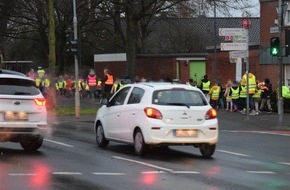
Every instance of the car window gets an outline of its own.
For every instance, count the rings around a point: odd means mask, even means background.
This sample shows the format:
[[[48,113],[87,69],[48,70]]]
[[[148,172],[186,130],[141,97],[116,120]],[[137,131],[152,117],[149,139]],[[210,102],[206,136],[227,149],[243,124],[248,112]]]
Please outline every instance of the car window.
[[[123,105],[126,97],[130,89],[130,87],[123,87],[121,90],[116,93],[114,97],[110,100],[109,105],[112,106]]]
[[[203,96],[201,92],[197,91],[181,89],[180,90],[170,89],[168,90],[159,90],[154,92],[153,94],[153,98],[152,102],[153,104],[162,105],[170,105],[181,104],[185,104],[189,106],[200,106],[207,105],[207,102]]]
[[[0,78],[0,94],[9,95],[35,95],[40,94],[40,92],[38,88],[36,86],[34,81],[22,79],[8,78]]]
[[[140,103],[141,100],[143,96],[145,91],[143,89],[135,87],[134,89],[133,89],[128,101],[128,104],[135,104]]]

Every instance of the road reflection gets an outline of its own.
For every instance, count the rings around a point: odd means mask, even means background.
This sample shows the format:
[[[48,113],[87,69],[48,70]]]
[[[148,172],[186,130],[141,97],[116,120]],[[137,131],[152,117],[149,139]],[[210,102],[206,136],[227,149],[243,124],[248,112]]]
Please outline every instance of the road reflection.
[[[32,163],[31,162],[32,168],[32,174],[34,174],[30,176],[29,179],[28,183],[30,187],[31,187],[34,189],[50,189],[51,185],[51,171],[49,167],[44,163],[38,162],[37,161]]]

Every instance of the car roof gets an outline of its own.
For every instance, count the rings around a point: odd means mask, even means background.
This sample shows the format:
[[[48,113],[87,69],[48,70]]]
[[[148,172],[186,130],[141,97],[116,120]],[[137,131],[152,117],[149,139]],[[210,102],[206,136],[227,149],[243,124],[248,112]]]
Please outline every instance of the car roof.
[[[13,75],[26,76],[25,74],[15,71],[12,70],[0,69],[0,74],[8,74]]]
[[[152,90],[167,89],[176,88],[193,89],[197,89],[197,88],[187,84],[178,83],[162,82],[142,82],[138,83],[130,84],[133,86],[147,88],[151,88]]]

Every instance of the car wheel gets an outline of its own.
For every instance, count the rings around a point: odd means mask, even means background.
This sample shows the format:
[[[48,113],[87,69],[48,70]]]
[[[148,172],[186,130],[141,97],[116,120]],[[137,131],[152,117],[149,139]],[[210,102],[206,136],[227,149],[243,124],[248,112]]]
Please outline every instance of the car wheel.
[[[212,156],[215,151],[215,149],[216,145],[206,144],[201,144],[199,148],[202,155],[204,157],[208,158]]]
[[[101,123],[97,124],[96,131],[96,141],[99,147],[107,147],[109,143],[108,139],[107,141],[105,137],[103,128],[101,124],[99,124]]]
[[[137,129],[134,135],[134,150],[137,155],[140,156],[144,155],[147,149],[147,146],[144,141],[143,135],[140,129]]]
[[[26,140],[21,141],[20,144],[24,150],[29,151],[34,151],[38,149],[42,146],[43,142],[43,137],[39,135],[35,136],[33,136],[26,138],[24,139]]]

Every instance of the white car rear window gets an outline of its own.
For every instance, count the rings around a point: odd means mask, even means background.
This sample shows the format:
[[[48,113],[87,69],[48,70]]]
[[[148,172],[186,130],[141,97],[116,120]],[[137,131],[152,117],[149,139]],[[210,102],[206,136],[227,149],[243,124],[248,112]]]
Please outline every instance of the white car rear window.
[[[36,86],[34,81],[22,79],[10,78],[0,78],[0,95],[36,95],[40,94],[40,92],[38,88]]]
[[[201,106],[206,105],[208,104],[201,92],[197,91],[181,89],[175,90],[177,89],[170,89],[168,90],[159,90],[154,92],[153,95],[153,99],[152,103],[154,104],[161,105],[184,105],[184,104],[188,106]]]

